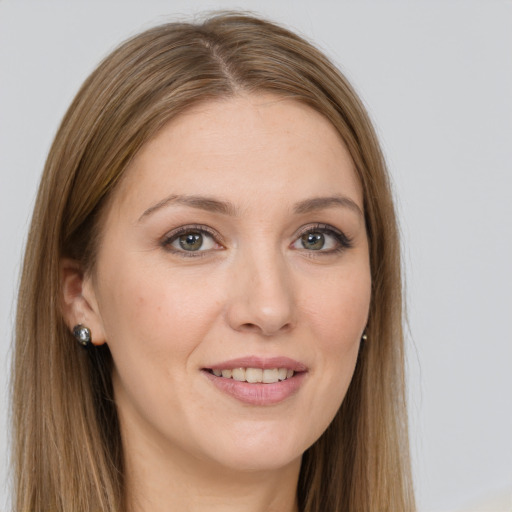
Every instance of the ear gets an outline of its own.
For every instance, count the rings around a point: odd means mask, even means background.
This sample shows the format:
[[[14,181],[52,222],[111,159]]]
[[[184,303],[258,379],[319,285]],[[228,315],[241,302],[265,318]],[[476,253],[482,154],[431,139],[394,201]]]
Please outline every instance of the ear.
[[[98,346],[104,344],[106,340],[102,321],[97,302],[91,276],[86,276],[81,265],[75,260],[65,258],[60,262],[61,286],[61,308],[64,319],[71,332],[76,324],[81,324],[88,328],[91,332],[91,340],[94,345]]]

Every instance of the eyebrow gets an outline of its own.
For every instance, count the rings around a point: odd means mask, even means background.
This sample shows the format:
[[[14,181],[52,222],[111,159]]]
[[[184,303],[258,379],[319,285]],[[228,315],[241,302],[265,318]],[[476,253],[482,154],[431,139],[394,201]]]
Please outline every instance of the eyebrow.
[[[294,208],[294,213],[299,214],[308,213],[333,207],[340,207],[347,208],[358,214],[359,216],[364,217],[362,210],[355,201],[345,196],[336,195],[336,196],[321,197],[308,199],[297,203]]]
[[[238,216],[238,209],[230,201],[222,201],[211,197],[194,195],[171,195],[144,211],[140,217],[139,222],[156,211],[173,204],[182,205],[215,213],[218,213],[230,216]],[[303,200],[294,205],[294,214],[303,214],[334,207],[339,207],[348,208],[360,216],[364,217],[363,213],[359,206],[351,199],[345,196],[338,196],[319,197]]]
[[[172,204],[182,205],[211,212],[232,216],[237,216],[237,210],[232,203],[225,201],[221,201],[214,198],[194,195],[171,195],[144,211],[139,220],[140,221],[154,212]]]

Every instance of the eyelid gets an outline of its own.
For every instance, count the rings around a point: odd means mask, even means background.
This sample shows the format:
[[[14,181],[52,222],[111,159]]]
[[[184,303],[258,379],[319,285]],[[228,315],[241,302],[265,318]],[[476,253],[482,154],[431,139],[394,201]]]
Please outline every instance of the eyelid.
[[[221,250],[225,248],[223,238],[218,232],[207,226],[195,224],[181,226],[171,231],[163,236],[160,242],[164,249],[175,254],[186,257],[200,257],[217,250]],[[337,248],[325,250],[320,249],[316,251],[303,248],[302,251],[310,254],[314,253],[321,254],[330,254],[343,251],[352,247],[352,239],[339,229],[331,225],[323,223],[313,223],[301,227],[296,234],[291,245],[292,247],[305,233],[318,232],[323,233],[334,237],[338,244]],[[212,249],[193,251],[185,251],[177,248],[171,245],[179,236],[193,232],[200,233],[212,238],[217,244],[223,247],[220,249]]]
[[[195,224],[181,226],[168,232],[163,236],[160,242],[164,249],[165,249],[172,253],[187,257],[201,257],[212,251],[211,249],[207,250],[189,251],[181,250],[171,245],[180,236],[189,233],[198,233],[210,237],[219,245],[224,249],[223,239],[219,233],[208,226]],[[217,251],[222,249],[213,249]]]
[[[337,248],[328,250],[320,250],[316,251],[304,249],[302,250],[309,253],[326,254],[330,254],[348,249],[353,246],[353,240],[342,231],[339,229],[331,225],[323,223],[314,223],[301,227],[295,236],[292,246],[305,234],[313,232],[319,232],[333,236],[337,241],[339,245]]]

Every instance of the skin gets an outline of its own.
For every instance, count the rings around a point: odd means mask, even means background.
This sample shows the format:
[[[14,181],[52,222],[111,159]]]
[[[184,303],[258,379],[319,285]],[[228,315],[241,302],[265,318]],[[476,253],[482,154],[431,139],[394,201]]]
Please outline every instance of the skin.
[[[362,194],[351,157],[333,126],[324,117],[298,102],[269,95],[244,95],[220,101],[204,103],[172,121],[136,155],[110,202],[105,215],[96,267],[84,277],[73,262],[63,262],[65,311],[70,327],[80,322],[91,328],[94,344],[108,343],[114,359],[113,379],[126,459],[127,497],[130,510],[158,512],[172,510],[203,511],[297,511],[295,494],[302,453],[324,432],[342,402],[351,379],[368,313],[371,283]],[[248,405],[217,389],[201,370],[220,362],[244,356],[286,356],[305,364],[308,370],[297,392],[275,405]],[[203,237],[202,251],[185,251],[171,235],[178,227],[204,225],[216,235]],[[343,247],[331,232],[321,233],[325,244],[319,250],[303,244],[302,232],[319,233],[318,223],[332,226],[350,239],[350,247]],[[221,212],[165,199],[177,195],[205,196],[231,205],[231,211]],[[334,196],[346,198],[341,203],[332,201],[307,211],[295,212],[297,204],[311,199]]]

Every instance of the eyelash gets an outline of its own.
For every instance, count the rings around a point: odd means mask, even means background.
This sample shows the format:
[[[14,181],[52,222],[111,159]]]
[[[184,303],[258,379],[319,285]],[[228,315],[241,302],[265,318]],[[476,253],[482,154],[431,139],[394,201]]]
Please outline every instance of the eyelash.
[[[176,249],[172,245],[180,236],[193,233],[197,234],[206,235],[212,238],[215,243],[222,245],[222,239],[217,232],[203,225],[187,225],[179,228],[166,235],[161,242],[162,247],[172,253],[187,258],[196,258],[205,256],[211,251],[207,250],[188,251]],[[351,248],[353,245],[353,240],[344,233],[331,225],[320,223],[304,226],[298,233],[291,245],[295,244],[300,238],[309,233],[322,233],[333,237],[338,244],[335,248],[327,250],[309,250],[304,248],[301,250],[311,256],[316,256],[334,254],[339,253]]]
[[[222,240],[219,234],[215,231],[203,225],[186,225],[188,226],[183,226],[167,234],[162,241],[162,246],[171,253],[187,258],[196,258],[205,256],[210,251],[188,251],[176,249],[171,244],[183,235],[195,233],[203,235],[205,234],[213,239],[217,243],[223,244],[217,240]]]
[[[300,238],[309,233],[322,233],[333,237],[336,241],[338,245],[334,248],[329,250],[316,250],[318,251],[303,249],[303,250],[312,256],[334,254],[342,252],[353,247],[353,240],[340,230],[330,225],[322,223],[317,223],[315,224],[306,226],[300,230],[293,243],[296,243]]]

